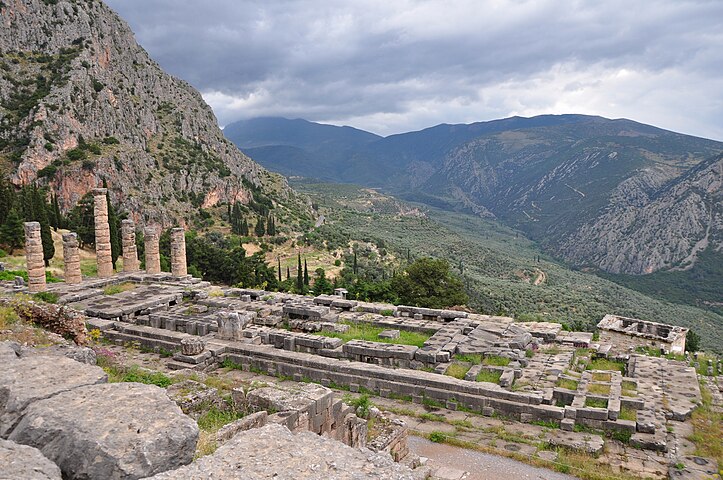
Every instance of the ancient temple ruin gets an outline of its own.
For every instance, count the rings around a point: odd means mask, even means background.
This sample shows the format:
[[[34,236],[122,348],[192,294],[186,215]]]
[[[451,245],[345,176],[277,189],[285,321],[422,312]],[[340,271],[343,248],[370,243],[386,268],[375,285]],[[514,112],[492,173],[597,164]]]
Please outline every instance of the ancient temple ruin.
[[[560,324],[549,322],[517,322],[512,318],[448,310],[362,302],[346,298],[345,292],[313,297],[251,289],[213,286],[187,273],[184,230],[176,227],[171,233],[171,272],[161,272],[158,228],[145,227],[145,271],[139,268],[132,220],[123,222],[123,273],[99,275],[110,249],[101,248],[108,210],[96,208],[96,231],[101,233],[98,255],[99,277],[81,279],[75,233],[63,235],[66,282],[46,285],[38,224],[26,223],[29,291],[50,290],[58,295],[58,303],[86,314],[88,327],[112,343],[137,345],[168,354],[167,365],[172,370],[210,371],[228,363],[245,370],[286,378],[309,386],[284,393],[259,389],[252,400],[281,413],[268,418],[289,428],[334,437],[356,446],[363,445],[363,427],[319,385],[467,412],[558,427],[551,446],[583,445],[594,454],[602,450],[603,440],[577,430],[607,431],[629,436],[631,444],[643,449],[668,452],[668,421],[685,422],[701,398],[695,370],[684,363],[635,354],[638,346],[653,347],[672,352],[684,351],[686,328],[608,315],[600,323],[600,342],[594,342],[592,332],[565,332]],[[374,447],[404,458],[406,429],[400,427],[387,443]],[[379,332],[374,338],[343,340],[335,335],[359,327]],[[124,283],[132,287],[111,295],[102,293],[106,286]],[[603,358],[619,366],[615,371],[598,370],[596,360]],[[97,189],[96,204],[105,205],[105,191]],[[419,334],[420,342],[404,342],[403,335]]]
[[[608,314],[597,325],[600,332],[600,341],[612,345],[619,351],[633,351],[638,348],[646,348],[659,349],[666,353],[682,354],[685,350],[685,342],[688,329],[682,327]]]

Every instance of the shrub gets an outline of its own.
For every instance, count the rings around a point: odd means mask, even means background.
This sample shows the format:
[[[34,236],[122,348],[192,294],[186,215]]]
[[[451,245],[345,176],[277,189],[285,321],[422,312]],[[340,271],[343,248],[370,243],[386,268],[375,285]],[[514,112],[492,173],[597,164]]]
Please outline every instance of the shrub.
[[[39,292],[34,294],[33,297],[38,300],[48,303],[54,304],[57,303],[59,297],[57,293],[49,292]]]
[[[444,443],[446,440],[448,436],[446,433],[438,431],[434,431],[429,434],[429,440],[436,443]]]
[[[86,158],[87,156],[84,150],[80,148],[73,148],[75,149],[71,149],[66,152],[66,156],[71,160],[82,160]]]

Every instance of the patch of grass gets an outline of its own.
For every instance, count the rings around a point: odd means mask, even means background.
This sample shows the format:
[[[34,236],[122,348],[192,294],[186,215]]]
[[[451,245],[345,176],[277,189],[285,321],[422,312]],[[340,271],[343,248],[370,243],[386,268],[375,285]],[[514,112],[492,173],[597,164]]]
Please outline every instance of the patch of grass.
[[[120,284],[114,285],[109,285],[103,289],[103,295],[113,295],[128,291],[136,288],[137,284],[130,282],[125,282]]]
[[[603,395],[609,395],[610,391],[610,385],[602,384],[597,384],[593,383],[588,385],[588,392],[592,394]]]
[[[433,431],[428,435],[428,439],[433,442],[438,443],[443,443],[447,441],[447,440],[450,435],[446,433],[438,431]]]
[[[511,360],[509,358],[493,355],[489,356],[485,356],[482,360],[482,364],[490,366],[508,366]]]
[[[444,404],[441,402],[430,398],[424,397],[422,401],[422,404],[428,407],[433,408],[444,408]]]
[[[609,433],[610,438],[619,441],[623,443],[628,444],[632,435],[632,432],[625,430],[617,430]]]
[[[418,418],[427,421],[447,422],[446,421],[445,417],[442,416],[437,414],[425,412],[419,415]]]
[[[563,388],[574,391],[577,390],[578,386],[578,382],[574,380],[563,378],[559,378],[557,382],[557,386]]]
[[[468,365],[457,363],[453,363],[446,369],[445,375],[447,375],[459,379],[463,379],[471,367]]]
[[[486,382],[498,384],[501,376],[502,372],[498,371],[493,371],[483,370],[477,375],[476,380],[478,382]]]
[[[316,335],[339,338],[346,342],[353,340],[362,340],[374,342],[410,345],[421,347],[429,339],[430,335],[421,333],[412,332],[401,330],[399,338],[391,339],[379,338],[378,336],[385,328],[374,326],[363,322],[357,323],[348,322],[349,328],[347,332],[317,332]]]
[[[637,420],[637,410],[634,409],[629,407],[626,407],[622,406],[618,418],[622,420],[626,420],[635,421]]]
[[[230,408],[228,409],[222,410],[217,407],[213,406],[205,411],[198,419],[197,422],[200,429],[209,432],[215,432],[225,425],[243,417],[243,413]]]
[[[696,445],[694,455],[716,459],[719,465],[723,465],[723,438],[720,436],[723,431],[723,412],[714,408],[712,404],[712,398],[711,394],[705,386],[701,383],[702,404],[693,411],[691,418],[693,429],[693,433],[687,438]]]
[[[135,365],[129,367],[119,364],[113,352],[106,349],[96,350],[97,363],[107,374],[109,383],[133,382],[156,385],[164,389],[173,383],[172,379],[163,373],[144,370]]]
[[[59,296],[57,293],[50,292],[44,291],[46,292],[38,292],[33,294],[33,298],[44,302],[53,304],[57,303]]]
[[[611,370],[609,371],[617,370],[624,374],[626,366],[624,362],[615,361],[603,358],[599,358],[591,361],[588,365],[586,369],[589,370]]]
[[[84,277],[97,277],[97,264],[96,259],[81,259],[80,264],[81,272]]]
[[[592,374],[592,380],[595,381],[603,382],[607,382],[611,381],[611,374],[609,373],[605,373],[597,372]]]
[[[462,362],[467,362],[473,364],[480,364],[482,361],[482,354],[456,354],[454,358]]]
[[[16,324],[20,322],[20,318],[12,307],[2,306],[0,309],[0,330],[5,330]]]
[[[603,408],[603,409],[607,408],[608,404],[608,400],[606,399],[600,399],[587,397],[585,401],[585,405],[586,407],[597,408]]]
[[[637,386],[635,382],[627,381],[623,381],[621,387],[621,395],[628,397],[637,397]]]
[[[136,366],[132,366],[123,376],[121,382],[135,382],[155,385],[164,388],[170,386],[173,382],[168,376],[160,372],[152,372],[143,370]]]
[[[221,362],[222,367],[232,369],[239,370],[243,370],[243,368],[242,364],[237,363],[233,361],[228,358],[225,358],[222,363]]]

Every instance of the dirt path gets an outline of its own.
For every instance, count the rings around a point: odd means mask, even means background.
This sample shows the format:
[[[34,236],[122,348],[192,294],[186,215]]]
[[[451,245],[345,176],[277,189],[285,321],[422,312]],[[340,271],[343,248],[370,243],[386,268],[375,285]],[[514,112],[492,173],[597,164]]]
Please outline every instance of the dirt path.
[[[423,438],[409,435],[408,442],[410,450],[420,456],[428,458],[428,465],[436,471],[435,478],[442,480],[491,480],[514,479],[557,480],[575,480],[576,477],[551,471],[546,469],[534,467],[518,461],[504,457],[461,448],[445,444],[435,443]]]

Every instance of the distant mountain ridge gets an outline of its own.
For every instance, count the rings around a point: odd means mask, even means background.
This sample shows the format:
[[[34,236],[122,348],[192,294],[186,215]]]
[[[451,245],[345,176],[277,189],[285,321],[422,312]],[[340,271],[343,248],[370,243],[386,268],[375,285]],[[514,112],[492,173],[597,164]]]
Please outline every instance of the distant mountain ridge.
[[[460,125],[442,124],[422,130],[380,138],[364,137],[355,131],[356,143],[344,143],[336,131],[307,121],[303,128],[314,132],[315,141],[336,146],[332,156],[322,148],[304,145],[283,129],[285,122],[266,118],[265,133],[275,128],[275,139],[246,131],[243,137],[232,123],[224,134],[264,166],[282,173],[380,187],[400,197],[448,209],[462,208],[497,218],[537,239],[545,248],[577,266],[593,266],[612,273],[643,274],[663,269],[684,268],[694,262],[703,247],[711,249],[720,257],[723,239],[720,205],[720,173],[718,156],[723,150],[721,142],[683,135],[629,120],[580,115],[546,115],[529,118],[518,117]],[[261,137],[266,141],[263,148],[246,149]]]

